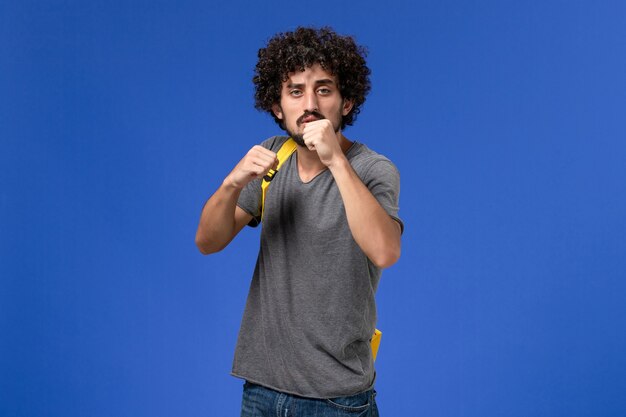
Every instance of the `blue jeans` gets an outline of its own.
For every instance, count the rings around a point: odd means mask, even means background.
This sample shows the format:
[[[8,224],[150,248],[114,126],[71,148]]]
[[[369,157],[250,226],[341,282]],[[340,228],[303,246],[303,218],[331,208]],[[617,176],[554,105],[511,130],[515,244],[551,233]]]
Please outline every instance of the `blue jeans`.
[[[317,399],[305,398],[279,392],[254,384],[245,382],[242,403],[241,417],[373,417],[379,417],[378,411],[375,401],[375,390],[371,390],[351,396],[328,399]]]

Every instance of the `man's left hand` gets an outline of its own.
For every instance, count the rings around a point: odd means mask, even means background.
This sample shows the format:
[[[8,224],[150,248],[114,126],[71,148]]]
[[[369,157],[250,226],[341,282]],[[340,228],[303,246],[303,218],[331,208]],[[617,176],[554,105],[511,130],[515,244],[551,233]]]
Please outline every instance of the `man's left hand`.
[[[316,151],[322,163],[327,166],[331,165],[335,157],[343,155],[339,142],[338,134],[335,132],[331,121],[327,119],[323,119],[310,122],[305,125],[303,132],[303,138],[305,143],[309,150]]]

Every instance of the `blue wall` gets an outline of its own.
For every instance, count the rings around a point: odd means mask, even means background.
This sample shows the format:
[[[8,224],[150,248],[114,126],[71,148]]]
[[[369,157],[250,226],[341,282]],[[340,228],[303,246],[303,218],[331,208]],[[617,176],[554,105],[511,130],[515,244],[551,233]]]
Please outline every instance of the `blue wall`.
[[[384,273],[378,293],[379,327],[385,332],[377,363],[380,409],[384,416],[626,416],[626,44],[626,5],[620,1],[549,1],[528,3],[491,1],[292,2],[108,1],[7,1],[0,3],[0,416],[238,416],[242,382],[229,376],[234,344],[257,251],[258,230],[247,229],[222,253],[203,258],[193,245],[200,207],[249,147],[279,132],[271,119],[253,109],[251,78],[257,51],[272,34],[302,25],[331,25],[369,47],[373,90],[355,126],[344,133],[395,160],[402,174],[401,214],[406,224],[401,261]]]

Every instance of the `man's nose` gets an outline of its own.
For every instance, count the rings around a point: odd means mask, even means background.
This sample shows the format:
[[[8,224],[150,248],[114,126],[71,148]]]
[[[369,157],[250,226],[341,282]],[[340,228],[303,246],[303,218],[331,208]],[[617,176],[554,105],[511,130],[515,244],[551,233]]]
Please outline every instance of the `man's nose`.
[[[305,110],[310,111],[317,111],[319,110],[318,105],[317,96],[314,91],[306,94],[305,99],[305,106],[306,106]]]

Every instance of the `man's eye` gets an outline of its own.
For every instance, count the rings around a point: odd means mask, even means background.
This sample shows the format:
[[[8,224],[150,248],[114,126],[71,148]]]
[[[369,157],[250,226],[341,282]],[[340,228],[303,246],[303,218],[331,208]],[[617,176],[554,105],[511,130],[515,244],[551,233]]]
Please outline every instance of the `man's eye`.
[[[331,90],[327,88],[322,88],[318,90],[318,93],[324,95],[330,94],[331,92]]]
[[[298,96],[302,95],[302,92],[299,90],[291,90],[290,93],[290,95],[294,96]]]

